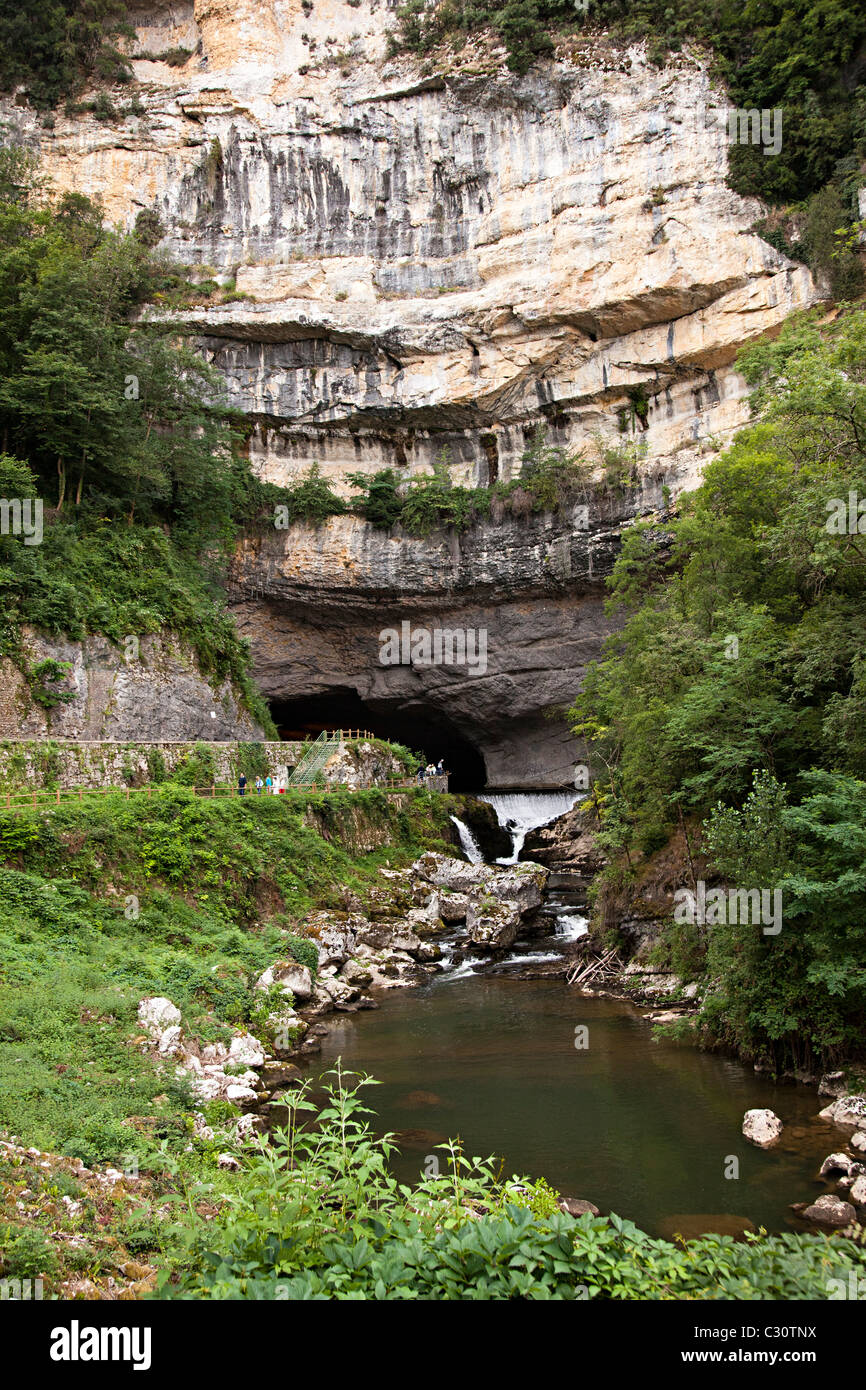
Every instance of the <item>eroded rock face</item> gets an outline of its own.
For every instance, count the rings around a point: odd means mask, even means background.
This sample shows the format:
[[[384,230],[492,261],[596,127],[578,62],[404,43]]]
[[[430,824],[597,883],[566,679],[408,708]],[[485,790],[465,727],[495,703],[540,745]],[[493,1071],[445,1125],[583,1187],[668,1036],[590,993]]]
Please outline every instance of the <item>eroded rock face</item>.
[[[700,122],[701,107],[718,103],[707,74],[691,56],[658,71],[642,52],[575,40],[522,78],[506,72],[502,52],[481,38],[444,65],[386,56],[392,8],[318,0],[308,14],[298,0],[140,0],[134,12],[143,115],[113,124],[59,115],[51,134],[26,110],[4,103],[10,134],[40,148],[57,186],[100,196],[108,218],[130,226],[143,208],[160,214],[166,250],[231,286],[233,301],[184,314],[251,426],[250,459],[262,476],[284,484],[315,461],[342,494],[350,472],[426,470],[447,447],[455,481],[476,485],[517,477],[529,433],[541,422],[555,445],[585,447],[597,462],[604,447],[635,446],[640,482],[623,495],[594,495],[588,532],[572,516],[527,516],[422,541],[346,519],[249,540],[240,556],[232,599],[264,689],[274,701],[349,690],[383,715],[424,713],[449,724],[482,752],[491,786],[549,786],[569,782],[580,755],[563,723],[545,715],[572,699],[607,630],[600,593],[624,521],[695,483],[703,461],[747,418],[744,383],[732,367],[737,350],[816,297],[810,276],[749,231],[761,209],[726,188],[726,136]],[[376,634],[403,617],[432,626],[486,627],[489,657],[484,674],[453,668],[382,667]],[[181,68],[152,59],[180,43],[191,51]]]
[[[69,665],[69,672],[59,686],[74,697],[47,710],[34,701],[24,675],[7,659],[0,660],[0,736],[27,736],[82,740],[229,740],[258,741],[264,737],[262,728],[241,704],[229,681],[218,684],[207,679],[199,670],[193,653],[169,636],[142,636],[137,657],[126,659],[124,651],[100,636],[89,636],[82,641],[48,638],[27,628],[22,633],[24,647],[31,666],[50,658]]]

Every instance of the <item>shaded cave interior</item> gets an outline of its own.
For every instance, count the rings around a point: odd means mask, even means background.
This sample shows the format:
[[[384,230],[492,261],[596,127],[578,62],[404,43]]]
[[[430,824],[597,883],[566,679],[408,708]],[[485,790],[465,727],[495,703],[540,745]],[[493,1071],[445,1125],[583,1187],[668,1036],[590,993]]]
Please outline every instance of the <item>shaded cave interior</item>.
[[[364,701],[354,688],[343,688],[301,698],[271,701],[270,711],[281,740],[314,739],[326,729],[363,730],[379,738],[402,744],[436,764],[441,757],[450,775],[450,790],[472,792],[485,788],[487,776],[484,758],[479,748],[442,711],[426,705],[398,708],[391,705],[384,707]]]

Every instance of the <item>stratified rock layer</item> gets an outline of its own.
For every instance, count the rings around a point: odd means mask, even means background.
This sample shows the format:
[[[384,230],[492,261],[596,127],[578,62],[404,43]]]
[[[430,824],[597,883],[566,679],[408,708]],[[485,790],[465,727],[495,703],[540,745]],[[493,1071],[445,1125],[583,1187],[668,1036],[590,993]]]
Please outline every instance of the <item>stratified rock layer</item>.
[[[276,700],[347,690],[383,711],[446,720],[482,752],[491,785],[549,785],[568,780],[580,752],[548,713],[572,698],[605,630],[600,597],[623,520],[695,483],[702,463],[746,418],[745,385],[732,366],[738,350],[816,297],[809,275],[750,231],[761,209],[727,189],[725,131],[706,127],[701,111],[719,102],[703,66],[689,56],[660,71],[642,53],[574,39],[521,79],[506,71],[500,50],[480,38],[463,54],[419,60],[386,56],[393,11],[376,1],[142,0],[133,13],[143,110],[114,124],[58,116],[52,133],[11,103],[2,112],[19,137],[40,147],[57,185],[101,196],[108,216],[130,227],[141,210],[157,211],[166,228],[165,248],[226,286],[226,302],[183,314],[251,424],[250,459],[269,480],[291,482],[315,460],[343,494],[349,471],[424,470],[447,448],[455,480],[478,485],[516,477],[529,434],[543,423],[553,444],[584,447],[598,463],[625,444],[637,459],[643,482],[617,517],[595,518],[591,542],[575,534],[571,518],[542,518],[419,542],[340,520],[311,533],[303,527],[246,546],[236,586],[240,613],[265,690]],[[487,626],[493,656],[486,675],[381,667],[375,639],[380,628],[405,617],[446,625]],[[190,55],[179,68],[157,58],[180,44]]]

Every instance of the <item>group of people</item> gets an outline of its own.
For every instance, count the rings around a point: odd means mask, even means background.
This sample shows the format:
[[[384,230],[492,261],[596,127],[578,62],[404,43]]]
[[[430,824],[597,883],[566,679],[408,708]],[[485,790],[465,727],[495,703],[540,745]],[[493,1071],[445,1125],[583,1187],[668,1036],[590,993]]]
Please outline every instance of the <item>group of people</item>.
[[[272,794],[283,790],[276,785],[270,774],[264,779],[257,775],[254,785],[257,794]],[[241,772],[238,778],[238,794],[242,796],[246,794],[247,781],[245,774]]]
[[[417,776],[419,783],[423,783],[427,778],[437,776],[442,776],[446,775],[444,764],[444,760],[440,758],[437,764],[430,762],[424,767],[419,768]]]
[[[440,758],[437,764],[430,762],[424,767],[419,768],[417,776],[418,782],[422,784],[427,778],[447,775],[444,765],[444,760]],[[282,792],[284,788],[276,784],[269,773],[263,780],[260,775],[255,778],[254,786],[256,794],[273,794]],[[238,778],[238,795],[245,796],[247,787],[247,780],[244,773],[240,772]]]

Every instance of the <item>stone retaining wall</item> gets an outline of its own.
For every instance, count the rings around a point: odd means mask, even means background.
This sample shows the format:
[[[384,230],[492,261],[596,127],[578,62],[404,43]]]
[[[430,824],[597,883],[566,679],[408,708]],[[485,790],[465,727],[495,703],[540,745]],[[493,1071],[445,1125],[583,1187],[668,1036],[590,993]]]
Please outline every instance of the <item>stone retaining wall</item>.
[[[11,791],[46,787],[55,788],[134,786],[174,778],[200,785],[235,781],[241,768],[251,783],[257,775],[284,779],[300,757],[302,744],[276,741],[259,743],[172,741],[134,742],[50,740],[23,740],[0,740],[0,790]]]
[[[46,788],[55,789],[127,787],[172,780],[201,787],[236,782],[240,771],[244,772],[251,790],[256,776],[271,776],[276,786],[284,785],[292,768],[299,762],[306,745],[298,741],[267,741],[258,743],[189,741],[185,742],[165,741],[131,742],[9,739],[0,741],[0,792],[15,792]],[[384,785],[407,775],[407,770],[383,743],[363,741],[341,742],[318,777],[318,781],[355,788]]]

